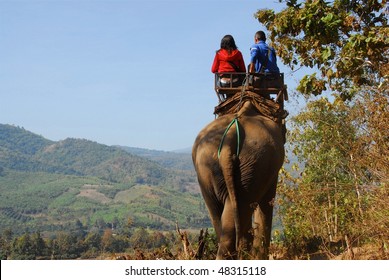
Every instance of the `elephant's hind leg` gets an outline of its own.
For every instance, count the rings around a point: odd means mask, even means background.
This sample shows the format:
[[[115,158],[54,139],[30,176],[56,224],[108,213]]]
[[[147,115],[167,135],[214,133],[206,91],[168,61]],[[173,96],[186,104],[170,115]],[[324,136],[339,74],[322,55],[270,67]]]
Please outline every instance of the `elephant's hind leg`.
[[[229,198],[227,198],[224,207],[223,212],[221,218],[221,234],[220,234],[218,250],[217,255],[217,259],[236,259],[237,255],[236,248],[235,249],[236,241],[236,237],[234,215],[234,211]]]
[[[254,226],[253,224],[254,232],[254,238],[253,253],[257,259],[269,259],[269,248],[270,244],[272,223],[273,213],[273,207],[276,190],[276,185],[277,179],[276,177],[275,182],[258,204],[258,207],[254,211]]]
[[[222,204],[217,198],[214,192],[213,191],[213,186],[210,184],[206,184],[199,176],[198,180],[201,188],[201,192],[208,210],[209,216],[216,233],[216,235],[218,239],[219,240],[221,232],[221,218],[223,209],[223,205]]]
[[[241,233],[238,235],[242,238],[236,243],[236,237],[237,237],[234,218],[234,210],[228,197],[225,203],[221,221],[222,223],[222,231],[219,244],[218,259],[251,259],[251,250],[253,239],[253,235],[251,231],[252,225],[251,219],[252,211],[249,207],[242,204],[239,213],[241,222],[240,227]]]
[[[213,226],[215,230],[218,241],[219,243],[222,230],[222,221],[223,205],[214,198],[213,195],[208,195],[208,196],[203,194],[204,199],[207,206],[210,218]]]

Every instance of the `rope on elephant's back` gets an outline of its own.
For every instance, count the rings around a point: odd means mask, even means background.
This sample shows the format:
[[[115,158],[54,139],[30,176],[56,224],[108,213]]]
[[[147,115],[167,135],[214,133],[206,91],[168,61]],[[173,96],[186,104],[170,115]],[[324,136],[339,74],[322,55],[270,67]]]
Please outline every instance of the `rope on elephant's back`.
[[[240,133],[239,126],[238,117],[235,117],[230,123],[227,127],[222,137],[221,141],[219,145],[218,152],[218,157],[220,160],[220,156],[224,141],[225,138],[229,130],[234,123],[236,125],[237,137],[237,156],[239,156],[240,150]]]

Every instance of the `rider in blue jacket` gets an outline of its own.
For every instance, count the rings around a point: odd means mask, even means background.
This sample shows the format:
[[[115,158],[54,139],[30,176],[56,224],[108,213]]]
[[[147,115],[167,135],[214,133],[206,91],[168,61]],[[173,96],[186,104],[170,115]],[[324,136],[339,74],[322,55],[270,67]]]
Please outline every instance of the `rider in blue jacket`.
[[[250,48],[251,60],[249,67],[249,73],[280,73],[277,63],[276,56],[274,48],[271,47],[266,44],[266,34],[262,31],[257,31],[254,37],[255,44]]]

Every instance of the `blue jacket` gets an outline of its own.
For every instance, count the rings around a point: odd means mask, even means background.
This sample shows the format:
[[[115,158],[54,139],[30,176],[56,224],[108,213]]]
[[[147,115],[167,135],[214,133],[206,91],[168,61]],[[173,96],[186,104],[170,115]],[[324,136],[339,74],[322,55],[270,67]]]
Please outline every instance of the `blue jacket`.
[[[251,58],[251,62],[254,63],[255,67],[255,72],[259,73],[263,64],[264,67],[263,72],[270,73],[279,73],[279,69],[277,65],[276,55],[275,52],[274,48],[270,47],[263,41],[259,41],[258,43],[253,45],[250,49]]]

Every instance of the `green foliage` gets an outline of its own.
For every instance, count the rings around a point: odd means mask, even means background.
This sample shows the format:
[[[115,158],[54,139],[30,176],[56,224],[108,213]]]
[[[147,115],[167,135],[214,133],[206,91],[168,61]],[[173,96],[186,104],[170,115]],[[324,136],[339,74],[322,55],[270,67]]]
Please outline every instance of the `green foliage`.
[[[307,76],[300,83],[298,90],[307,95],[312,94],[317,95],[327,89],[338,93],[344,99],[351,99],[357,90],[364,85],[378,85],[389,75],[388,63],[389,29],[387,25],[386,1],[355,1],[345,0],[325,1],[321,0],[305,1],[279,1],[286,3],[287,7],[278,14],[271,10],[263,9],[258,11],[255,16],[270,32],[270,38],[283,62],[293,69],[304,67],[314,68],[321,76]],[[369,76],[370,73],[376,73],[374,77]]]
[[[154,161],[143,158],[130,153],[119,147],[112,147],[81,139],[66,139],[62,141],[54,142],[45,139],[21,128],[0,124],[0,165],[1,169],[0,175],[4,173],[4,168],[21,171],[38,172],[46,172],[56,174],[96,177],[113,183],[138,184],[165,185],[173,186],[178,189],[184,189],[187,184],[195,182],[195,175],[193,171],[189,169],[179,170],[167,168]],[[163,158],[162,154],[159,158]]]
[[[186,153],[167,152],[161,151],[151,150],[139,148],[127,147],[120,147],[124,150],[130,153],[156,162],[162,165],[163,167],[172,169],[181,170],[187,170],[194,171],[194,167],[193,167],[191,155],[190,150]]]
[[[198,211],[201,200],[200,195],[187,192],[179,192],[172,188],[143,185],[113,184],[97,178],[44,173],[30,173],[11,171],[6,171],[6,175],[0,178],[0,228],[10,228],[17,233],[23,232],[29,228],[39,230],[43,232],[51,232],[60,230],[79,231],[81,227],[76,223],[81,221],[85,229],[92,229],[98,220],[104,220],[104,225],[98,226],[99,230],[104,230],[105,226],[119,220],[123,220],[132,217],[134,226],[139,226],[163,229],[173,229],[177,220],[184,226],[199,227],[209,224],[206,210]],[[114,227],[121,230],[125,225],[119,224]],[[107,193],[112,196],[104,195]]]
[[[370,88],[355,97],[356,102],[346,103],[337,98],[332,102],[325,98],[310,102],[305,110],[294,118],[289,138],[293,144],[294,152],[301,163],[302,169],[295,177],[283,169],[281,176],[281,183],[278,191],[281,217],[284,227],[285,241],[290,252],[301,257],[325,248],[327,254],[335,253],[331,247],[335,243],[337,249],[342,251],[367,242],[382,246],[389,237],[386,229],[389,225],[388,213],[389,153],[388,144],[389,128],[385,118],[389,116],[388,97],[383,95],[380,90]],[[385,253],[379,257],[385,258]]]
[[[18,152],[22,154],[33,155],[38,151],[46,146],[51,144],[53,142],[42,137],[32,133],[28,131],[23,128],[18,127],[9,125],[0,125],[0,146],[2,150],[8,150]]]
[[[293,152],[298,158],[298,163],[292,165],[292,170],[282,170],[278,195],[285,242],[292,258],[309,258],[320,250],[325,252],[329,258],[340,252],[348,251],[352,259],[352,248],[368,243],[371,248],[381,248],[378,258],[388,258],[387,244],[388,232],[383,229],[389,227],[388,210],[389,157],[388,150],[389,129],[387,120],[389,116],[388,80],[389,76],[389,29],[387,25],[387,1],[361,1],[339,0],[332,1],[314,0],[305,1],[291,0],[278,0],[286,4],[286,8],[278,13],[266,9],[258,10],[255,16],[269,31],[269,37],[282,61],[293,70],[298,69],[313,68],[300,81],[297,90],[307,98],[308,106],[293,119],[288,139]],[[326,98],[312,98],[326,91],[333,94],[334,100],[330,101]]]
[[[326,91],[325,83],[321,80],[316,78],[316,73],[315,73],[311,75],[305,75],[296,89],[305,95],[309,95],[312,94],[316,96],[321,94],[325,89]]]
[[[294,152],[305,165],[301,178],[296,179],[297,187],[280,190],[285,200],[289,202],[288,207],[284,209],[285,237],[293,244],[301,244],[304,240],[316,236],[320,236],[329,241],[333,241],[338,233],[348,232],[352,227],[354,220],[350,220],[342,227],[337,223],[338,219],[344,221],[346,219],[340,219],[339,215],[350,213],[345,198],[353,198],[352,188],[347,188],[352,182],[345,164],[350,147],[343,140],[352,138],[355,132],[343,110],[344,106],[343,102],[339,101],[333,104],[324,98],[315,102],[310,103],[305,111],[299,114],[295,119],[290,139],[296,146]],[[336,216],[335,225],[333,222]]]
[[[134,255],[130,259],[158,259],[158,257],[164,259],[183,259],[182,242],[180,235],[171,231],[165,232],[143,228],[144,227],[134,228],[127,232],[120,232],[111,228],[105,227],[104,231],[91,231],[87,234],[83,235],[78,235],[73,233],[62,231],[55,232],[50,236],[43,237],[39,232],[16,235],[9,230],[0,233],[0,246],[1,259],[51,259],[55,260],[66,259],[92,259],[111,258],[118,254],[129,253]],[[203,253],[200,258],[213,259],[216,251],[216,236],[214,232],[209,234],[202,231],[199,236],[193,232],[184,233],[191,244],[190,246],[193,252],[197,251],[196,242],[200,245],[200,237],[205,241]]]
[[[116,220],[133,218],[134,226],[168,229],[174,228],[177,219],[182,225],[191,225],[198,227],[209,224],[206,211],[198,212],[201,199],[197,191],[191,187],[196,181],[194,172],[184,167],[180,170],[164,167],[156,162],[126,152],[123,148],[111,147],[86,140],[72,139],[56,142],[47,140],[21,128],[5,125],[0,125],[1,134],[0,141],[0,228],[10,228],[18,233],[24,232],[28,229],[50,232],[68,229],[80,232],[80,227],[76,225],[76,221],[81,221],[85,231],[94,227],[97,221],[105,220],[104,224],[111,224]],[[167,162],[176,162],[171,167],[182,164],[189,157],[177,156],[168,153],[154,152],[160,162],[164,162],[163,157],[167,156]],[[105,226],[100,223],[97,230],[104,230]]]

